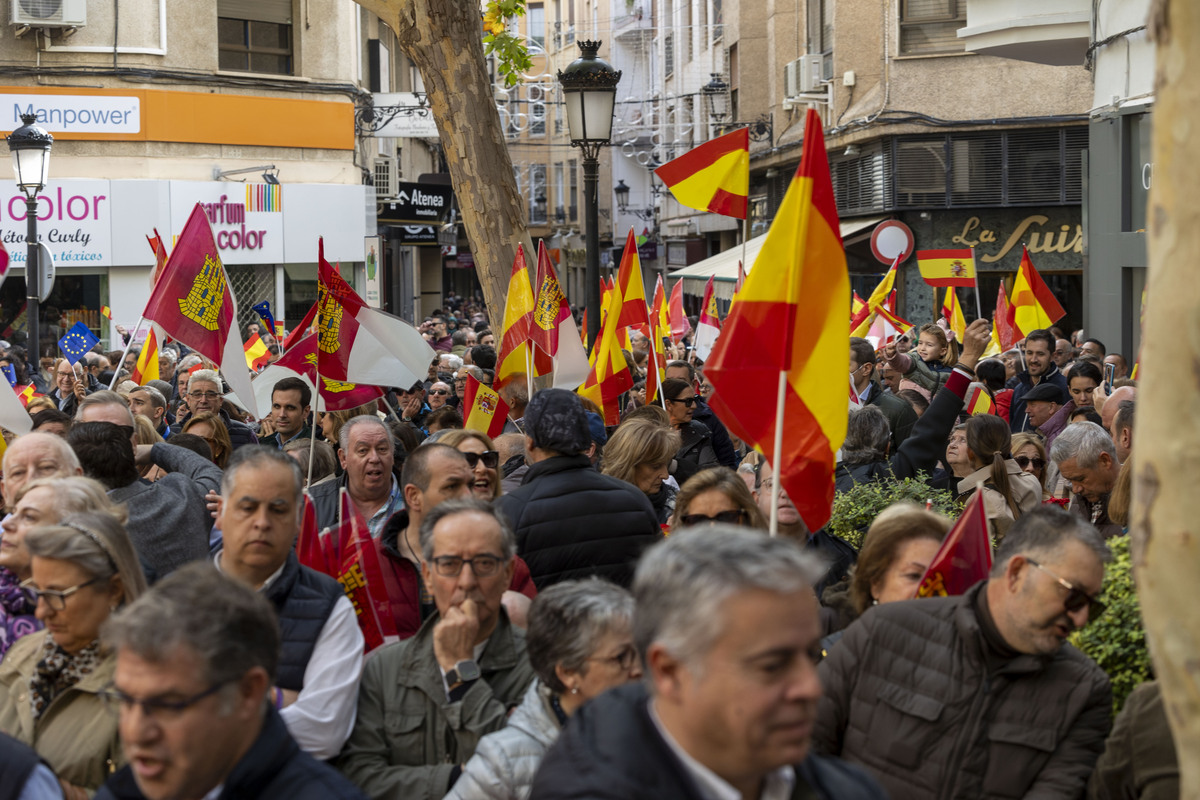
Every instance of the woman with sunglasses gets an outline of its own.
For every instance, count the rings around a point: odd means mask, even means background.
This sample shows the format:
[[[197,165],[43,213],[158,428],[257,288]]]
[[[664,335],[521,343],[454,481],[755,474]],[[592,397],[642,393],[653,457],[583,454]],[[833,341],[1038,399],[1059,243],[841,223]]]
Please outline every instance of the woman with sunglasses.
[[[1011,446],[1013,461],[1020,467],[1022,471],[1035,477],[1040,482],[1043,502],[1051,497],[1051,493],[1047,490],[1048,464],[1045,447],[1042,439],[1038,434],[1030,432],[1023,432],[1012,435]]]
[[[676,464],[670,473],[680,486],[700,470],[720,466],[711,443],[711,433],[706,425],[693,419],[696,403],[696,393],[692,384],[686,380],[671,378],[662,381],[662,390],[671,424],[681,434],[681,445],[675,457]]]
[[[446,800],[514,800],[527,797],[541,760],[557,738],[562,727],[580,706],[607,690],[642,677],[642,665],[632,637],[633,599],[627,590],[595,577],[583,580],[561,582],[540,593],[531,606],[525,640],[527,655],[537,677],[502,729],[482,738]]]
[[[0,730],[33,747],[58,776],[65,797],[74,800],[96,790],[123,760],[117,733],[117,719],[104,708],[100,694],[113,677],[115,657],[100,648],[99,629],[113,611],[141,595],[147,587],[132,544],[122,524],[108,513],[89,512],[67,516],[60,524],[34,528],[25,537],[25,545],[31,555],[31,578],[21,585],[36,602],[36,613],[47,629],[19,640],[0,663]]]
[[[745,480],[737,473],[725,467],[719,467],[700,471],[686,482],[679,491],[676,499],[675,510],[670,522],[670,528],[672,532],[685,527],[721,523],[746,526],[762,530],[768,530],[768,523],[755,501]]]
[[[660,525],[665,526],[674,512],[677,489],[665,482],[669,475],[672,460],[680,449],[680,434],[650,417],[639,416],[628,419],[620,424],[605,446],[603,454],[602,473],[634,485],[648,497],[655,511]]]
[[[499,470],[499,454],[493,440],[482,432],[464,429],[457,429],[448,432],[439,438],[439,442],[455,448],[465,456],[473,473],[472,494],[478,499],[489,502],[500,496],[502,491]]]

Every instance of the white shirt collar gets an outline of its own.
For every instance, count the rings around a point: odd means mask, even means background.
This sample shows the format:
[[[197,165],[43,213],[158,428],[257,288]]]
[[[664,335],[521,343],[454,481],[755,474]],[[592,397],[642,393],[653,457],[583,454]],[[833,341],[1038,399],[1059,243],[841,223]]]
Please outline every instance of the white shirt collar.
[[[286,558],[284,563],[268,577],[258,589],[259,592],[266,591],[271,584],[280,576],[286,564]],[[223,552],[223,548],[213,556],[214,563],[218,571],[224,574],[221,563],[221,559]]]

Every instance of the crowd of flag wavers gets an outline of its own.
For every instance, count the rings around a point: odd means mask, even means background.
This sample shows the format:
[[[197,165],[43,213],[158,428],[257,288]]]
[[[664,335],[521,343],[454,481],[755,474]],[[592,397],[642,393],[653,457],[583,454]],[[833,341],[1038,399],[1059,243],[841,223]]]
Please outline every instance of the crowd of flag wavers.
[[[755,266],[747,270],[724,319],[708,292],[698,317],[685,316],[682,296],[642,287],[633,239],[605,297],[599,335],[588,343],[543,249],[532,274],[519,251],[503,310],[449,293],[441,310],[413,326],[368,306],[319,253],[319,297],[290,332],[260,303],[261,323],[243,329],[202,207],[159,265],[144,319],[116,330],[124,346],[112,352],[61,324],[60,357],[44,359],[6,342],[0,363],[14,390],[0,392],[4,514],[0,545],[0,798],[688,798],[692,800],[1020,797],[1178,797],[1178,762],[1157,684],[1139,686],[1116,713],[1109,676],[1069,640],[1101,614],[1111,539],[1126,535],[1136,386],[1128,360],[1082,332],[1056,328],[1063,316],[1029,261],[993,316],[965,324],[954,290],[975,281],[971,253],[929,250],[917,256],[926,281],[949,290],[940,319],[915,326],[900,318],[892,298],[895,267],[865,301],[850,294],[819,124],[810,116],[803,160]],[[848,540],[831,532],[835,496],[907,480],[943,491],[948,513],[904,502],[882,509]]]

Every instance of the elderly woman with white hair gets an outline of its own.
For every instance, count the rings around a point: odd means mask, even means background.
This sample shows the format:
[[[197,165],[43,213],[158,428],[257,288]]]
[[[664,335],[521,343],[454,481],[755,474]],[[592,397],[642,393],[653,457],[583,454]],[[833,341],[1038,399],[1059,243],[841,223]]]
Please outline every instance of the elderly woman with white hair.
[[[560,582],[540,593],[529,610],[526,651],[538,678],[509,718],[506,727],[482,738],[446,800],[522,800],[528,797],[538,766],[569,717],[584,703],[611,688],[640,678],[642,670],[632,633],[633,598],[627,590],[595,577],[584,580]]]

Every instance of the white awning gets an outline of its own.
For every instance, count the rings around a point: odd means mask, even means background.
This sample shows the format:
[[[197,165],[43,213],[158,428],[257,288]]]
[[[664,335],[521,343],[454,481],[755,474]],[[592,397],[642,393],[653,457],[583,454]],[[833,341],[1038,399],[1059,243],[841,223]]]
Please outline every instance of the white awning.
[[[694,264],[669,273],[667,277],[683,279],[684,293],[702,297],[709,276],[714,277],[714,293],[718,299],[731,300],[738,273],[738,262],[744,259],[747,274],[755,262],[768,234],[764,234],[746,241],[744,257],[742,245],[738,245]],[[840,223],[840,234],[843,240],[890,217],[881,216],[877,217],[845,220]]]

